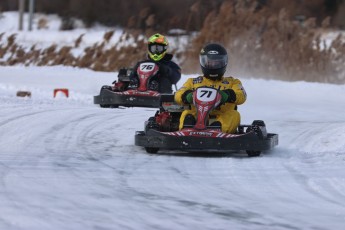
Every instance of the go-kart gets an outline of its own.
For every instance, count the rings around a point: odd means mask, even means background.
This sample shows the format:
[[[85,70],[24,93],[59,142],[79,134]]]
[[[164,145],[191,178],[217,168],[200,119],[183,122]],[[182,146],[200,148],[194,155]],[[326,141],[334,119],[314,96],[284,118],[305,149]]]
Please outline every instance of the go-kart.
[[[101,87],[100,94],[94,97],[94,104],[99,104],[103,108],[116,108],[120,106],[129,107],[146,107],[159,108],[160,98],[159,87],[157,79],[158,75],[159,68],[157,64],[153,62],[147,61],[139,64],[137,69],[136,69],[138,77],[134,79],[130,79],[130,75],[134,70],[130,68],[126,68],[120,69],[118,76],[118,81],[114,81],[112,86],[106,85]]]
[[[260,155],[262,151],[269,150],[278,144],[278,134],[267,133],[266,127],[264,121],[260,120],[254,120],[251,125],[239,125],[235,134],[221,132],[221,126],[212,126],[210,112],[221,104],[221,95],[217,89],[206,87],[200,87],[195,90],[193,94],[193,103],[197,110],[196,121],[195,125],[190,126],[186,126],[181,130],[179,130],[179,120],[182,112],[186,107],[175,104],[173,95],[166,95],[161,97],[160,108],[156,113],[154,117],[150,117],[145,123],[145,131],[136,131],[135,138],[135,145],[144,147],[147,153],[157,153],[160,149],[171,150],[177,150],[187,152],[235,152],[246,151],[247,155],[251,157]]]

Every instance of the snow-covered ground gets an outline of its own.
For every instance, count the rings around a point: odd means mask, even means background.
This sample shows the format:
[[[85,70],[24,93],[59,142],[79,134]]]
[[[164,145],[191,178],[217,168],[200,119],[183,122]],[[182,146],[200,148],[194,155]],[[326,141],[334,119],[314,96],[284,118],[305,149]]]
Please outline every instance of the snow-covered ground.
[[[136,130],[142,130],[144,121],[155,113],[156,109],[138,108],[114,109],[102,109],[93,104],[93,96],[97,94],[102,85],[111,83],[116,77],[116,73],[106,73],[63,67],[0,67],[0,229],[184,229],[343,229],[345,225],[345,93],[345,86],[318,84],[300,82],[292,83],[247,79],[241,79],[248,93],[248,101],[239,108],[242,115],[242,123],[249,123],[255,119],[264,119],[269,132],[279,133],[279,146],[257,158],[248,158],[243,154],[208,155],[168,154],[163,152],[156,155],[147,154],[142,148],[134,145],[134,134]],[[53,98],[53,88],[67,87],[70,91],[70,98]],[[30,90],[32,98],[18,98],[15,93],[19,90]],[[183,76],[180,85],[190,76]]]
[[[248,101],[238,108],[242,115],[242,123],[250,123],[257,118],[265,121],[269,132],[279,133],[279,146],[257,158],[249,158],[244,154],[178,154],[163,152],[152,155],[134,144],[135,131],[143,129],[144,121],[155,113],[156,109],[138,108],[112,109],[102,109],[93,104],[93,96],[98,94],[101,86],[109,84],[116,78],[116,73],[106,73],[68,67],[0,67],[0,229],[17,230],[136,229],[251,229],[279,230],[296,229],[310,230],[323,229],[341,230],[345,228],[345,86],[313,83],[271,81],[250,79],[246,76],[239,76],[248,94]],[[14,13],[4,13],[0,21],[0,32],[8,36],[16,31],[19,44],[48,46],[54,41],[60,44],[64,41],[74,41],[80,34],[85,32],[85,46],[98,41],[108,29],[80,29],[67,32],[57,32],[58,25],[54,16],[49,16],[51,29],[18,32],[15,27],[17,20]],[[54,88],[69,88],[70,98],[53,97]],[[32,98],[18,98],[15,93],[20,90],[29,90],[32,94]],[[184,75],[177,86],[181,86],[189,76]]]

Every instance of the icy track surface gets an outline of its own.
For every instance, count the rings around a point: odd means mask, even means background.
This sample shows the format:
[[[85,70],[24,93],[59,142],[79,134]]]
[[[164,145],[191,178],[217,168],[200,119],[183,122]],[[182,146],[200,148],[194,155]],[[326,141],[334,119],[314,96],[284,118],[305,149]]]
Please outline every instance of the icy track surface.
[[[102,109],[93,104],[92,97],[97,94],[102,85],[109,84],[116,78],[114,73],[102,73],[62,67],[48,68],[0,67],[0,229],[15,230],[58,230],[95,229],[99,230],[128,229],[253,229],[278,230],[289,229],[318,230],[324,229],[341,230],[345,227],[345,86],[340,86],[299,82],[295,83],[241,79],[248,94],[248,102],[239,108],[242,115],[242,123],[250,123],[255,119],[265,120],[268,131],[279,134],[279,146],[257,158],[247,158],[245,154],[186,154],[167,152],[151,155],[133,144],[135,130],[142,130],[144,121],[155,113],[155,109],[132,108],[122,109]],[[52,98],[52,89],[58,87],[69,87],[71,98]],[[15,92],[23,89],[32,91],[31,99],[16,98]],[[185,81],[188,76],[184,76],[179,85]]]

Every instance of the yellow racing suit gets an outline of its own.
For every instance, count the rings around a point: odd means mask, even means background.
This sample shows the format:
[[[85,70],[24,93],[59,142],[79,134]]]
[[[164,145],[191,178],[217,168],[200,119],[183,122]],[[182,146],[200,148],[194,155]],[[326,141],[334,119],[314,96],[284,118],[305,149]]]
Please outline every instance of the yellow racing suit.
[[[237,105],[243,104],[246,100],[246,93],[242,85],[241,81],[232,77],[223,77],[219,80],[212,80],[202,76],[195,78],[189,78],[179,90],[175,94],[175,100],[178,104],[182,105],[187,103],[183,98],[184,94],[195,90],[196,88],[204,86],[211,87],[222,90],[233,90],[233,98],[232,102],[225,103],[214,110],[209,115],[215,117],[215,120],[221,123],[222,132],[231,133],[235,133],[240,123],[240,114],[237,110]],[[185,117],[189,114],[196,116],[196,111],[195,106],[192,105],[190,110],[184,110],[180,118],[179,129],[182,130]]]

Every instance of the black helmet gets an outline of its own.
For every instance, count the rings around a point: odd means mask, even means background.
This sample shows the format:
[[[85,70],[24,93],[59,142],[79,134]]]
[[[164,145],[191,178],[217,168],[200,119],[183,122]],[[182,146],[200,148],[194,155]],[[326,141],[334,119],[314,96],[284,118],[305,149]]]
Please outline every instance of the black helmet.
[[[211,43],[202,48],[200,52],[199,59],[202,71],[205,77],[206,77],[213,80],[220,80],[226,71],[226,69],[228,61],[228,57],[226,49],[221,45],[215,43]]]

